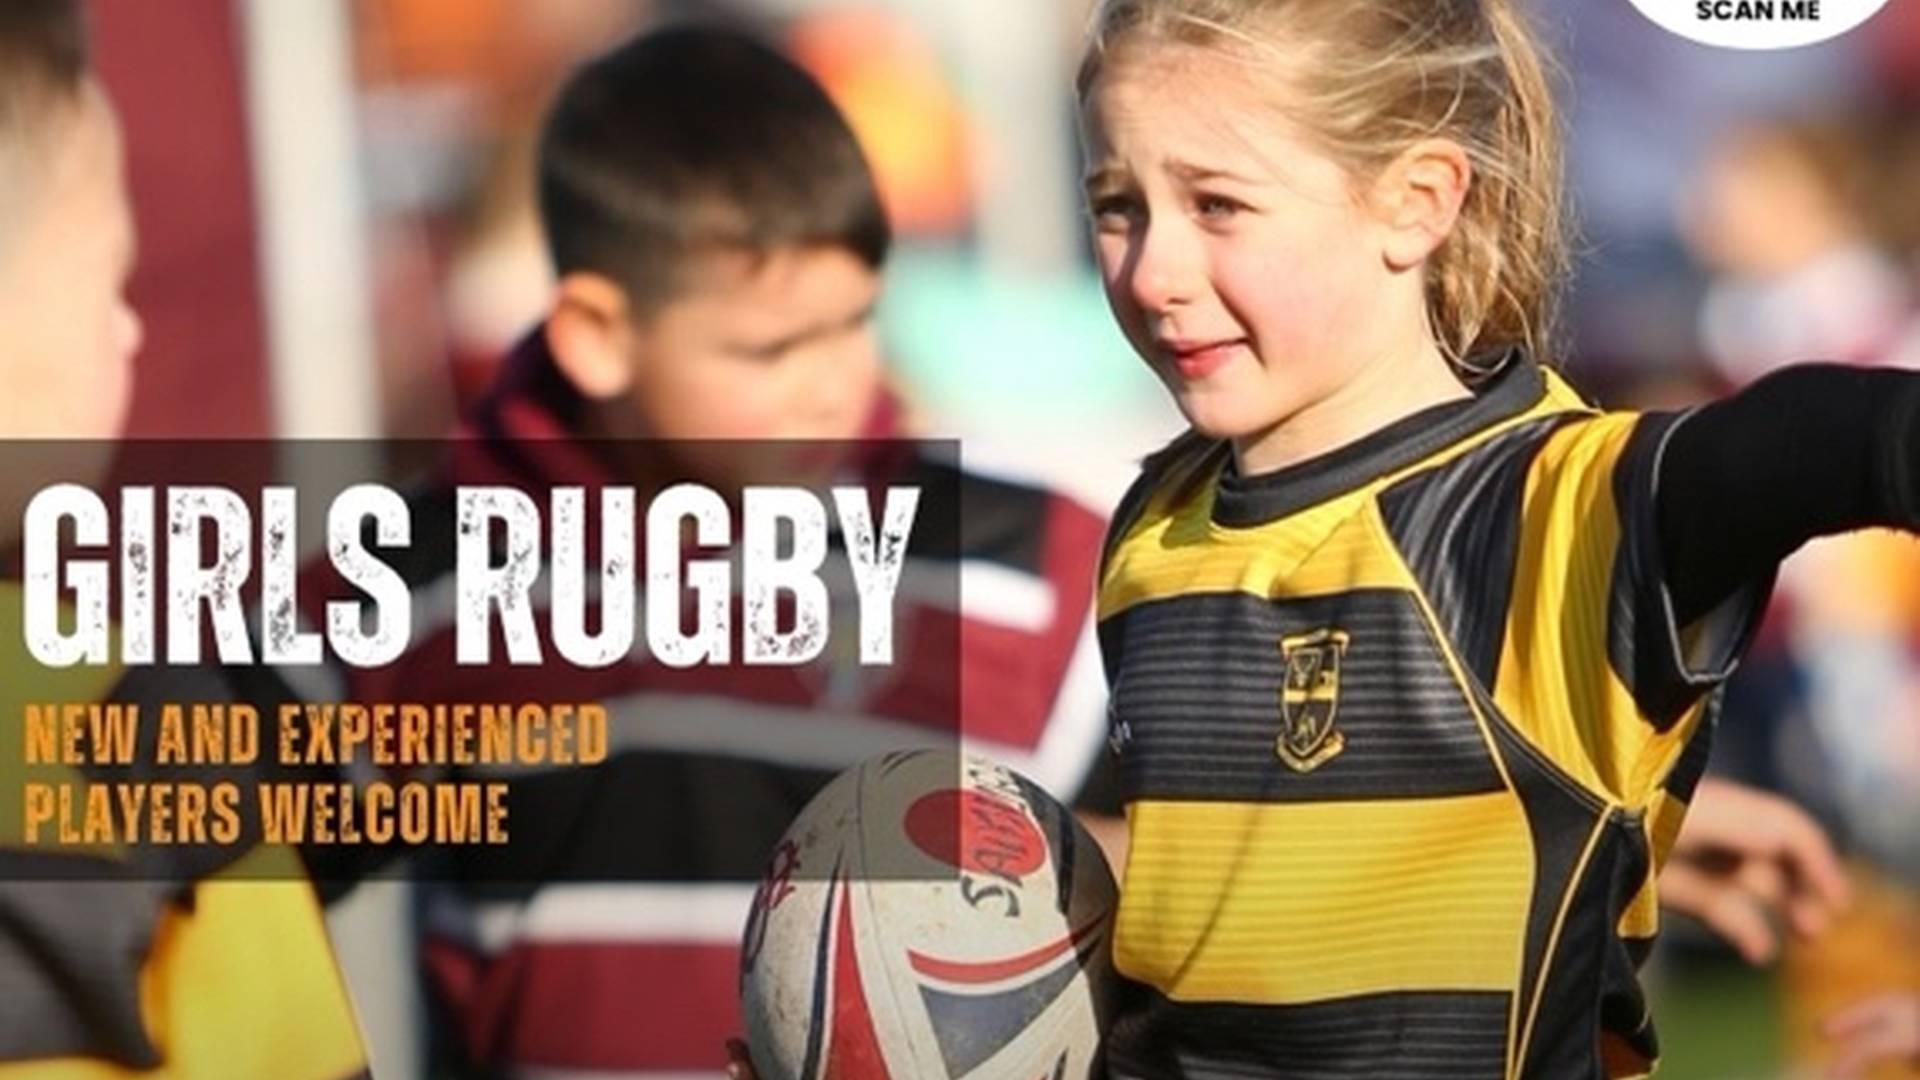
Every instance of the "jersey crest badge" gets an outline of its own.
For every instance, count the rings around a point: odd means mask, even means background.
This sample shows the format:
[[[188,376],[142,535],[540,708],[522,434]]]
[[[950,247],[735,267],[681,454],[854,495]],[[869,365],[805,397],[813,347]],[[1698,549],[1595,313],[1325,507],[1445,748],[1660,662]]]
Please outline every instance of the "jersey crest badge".
[[[1276,740],[1276,755],[1291,768],[1301,773],[1311,771],[1342,751],[1345,739],[1335,726],[1342,663],[1349,643],[1349,634],[1339,629],[1323,628],[1308,633],[1284,637],[1280,643],[1286,675],[1280,697],[1282,729]]]

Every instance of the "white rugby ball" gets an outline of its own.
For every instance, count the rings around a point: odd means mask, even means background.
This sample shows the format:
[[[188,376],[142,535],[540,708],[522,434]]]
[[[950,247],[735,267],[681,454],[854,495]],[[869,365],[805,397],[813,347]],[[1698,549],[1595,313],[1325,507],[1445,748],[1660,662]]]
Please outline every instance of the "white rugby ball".
[[[1099,1074],[1102,1024],[1111,987],[1110,944],[1116,891],[1113,875],[1095,842],[1062,805],[1014,771],[980,757],[937,751],[904,751],[876,757],[835,778],[795,819],[770,859],[742,939],[741,1004],[751,1055],[760,1080],[1082,1080]]]

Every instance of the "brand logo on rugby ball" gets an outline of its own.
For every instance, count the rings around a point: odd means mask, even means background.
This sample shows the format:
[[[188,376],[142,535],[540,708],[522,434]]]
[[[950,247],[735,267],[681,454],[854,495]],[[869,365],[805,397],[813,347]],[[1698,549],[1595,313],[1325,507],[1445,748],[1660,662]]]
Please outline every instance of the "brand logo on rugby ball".
[[[1014,884],[1044,865],[1048,853],[1043,835],[1025,809],[1003,799],[972,790],[946,789],[926,794],[915,801],[905,814],[904,828],[911,841],[924,853],[963,872],[992,877]]]

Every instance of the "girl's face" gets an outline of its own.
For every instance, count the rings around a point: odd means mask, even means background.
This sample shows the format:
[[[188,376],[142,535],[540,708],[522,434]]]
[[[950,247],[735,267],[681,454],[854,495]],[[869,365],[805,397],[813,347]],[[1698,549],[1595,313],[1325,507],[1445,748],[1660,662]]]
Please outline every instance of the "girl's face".
[[[1087,197],[1106,294],[1125,334],[1172,394],[1187,419],[1204,434],[1246,445],[1336,395],[1386,352],[1394,328],[1383,303],[1393,276],[1382,253],[1380,227],[1355,193],[1350,174],[1288,126],[1276,106],[1275,91],[1234,60],[1192,46],[1150,44],[1124,47],[1111,53],[1087,94],[1080,119],[1088,164]]]

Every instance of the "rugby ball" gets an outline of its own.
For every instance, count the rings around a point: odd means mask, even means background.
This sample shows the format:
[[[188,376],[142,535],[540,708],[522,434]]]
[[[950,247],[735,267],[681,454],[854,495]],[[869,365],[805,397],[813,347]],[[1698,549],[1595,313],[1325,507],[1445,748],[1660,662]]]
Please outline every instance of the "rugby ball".
[[[1101,1034],[1112,987],[1110,944],[1117,887],[1101,851],[1068,810],[1018,773],[980,757],[937,751],[903,751],[876,757],[835,778],[802,810],[773,852],[753,903],[741,947],[741,1007],[752,1060],[760,1080],[1080,1080],[1099,1075]]]

